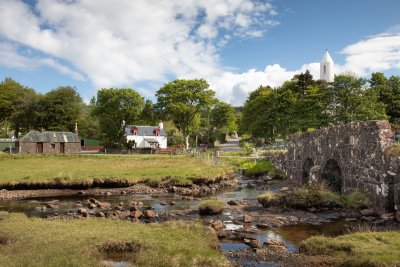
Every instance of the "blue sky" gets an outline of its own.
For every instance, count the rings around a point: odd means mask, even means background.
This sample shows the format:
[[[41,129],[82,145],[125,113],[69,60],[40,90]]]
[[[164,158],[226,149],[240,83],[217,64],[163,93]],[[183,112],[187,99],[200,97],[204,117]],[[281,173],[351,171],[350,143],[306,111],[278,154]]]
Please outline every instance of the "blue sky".
[[[0,0],[0,80],[10,76],[25,85],[43,93],[60,86],[70,85],[76,87],[81,96],[87,101],[101,88],[118,87],[128,87],[136,89],[146,98],[154,100],[154,94],[164,83],[177,78],[203,78],[208,80],[220,99],[238,106],[244,102],[249,92],[261,85],[278,86],[296,73],[310,69],[311,73],[318,78],[318,63],[327,47],[335,62],[335,73],[349,71],[368,78],[371,72],[381,71],[389,75],[400,75],[400,1],[396,0],[340,0],[332,1],[310,0],[299,1],[291,0],[252,1],[248,0],[211,0],[207,1],[181,0],[120,0],[116,1],[96,0],[65,1],[47,0],[32,1],[12,0]]]

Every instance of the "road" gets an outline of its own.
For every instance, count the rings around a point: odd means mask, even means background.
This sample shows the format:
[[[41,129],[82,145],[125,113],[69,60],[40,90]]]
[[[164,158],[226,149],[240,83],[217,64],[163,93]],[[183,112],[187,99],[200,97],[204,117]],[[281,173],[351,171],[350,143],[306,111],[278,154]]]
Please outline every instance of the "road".
[[[239,138],[227,138],[227,142],[223,144],[218,145],[218,148],[223,151],[243,151],[243,150],[239,145]]]

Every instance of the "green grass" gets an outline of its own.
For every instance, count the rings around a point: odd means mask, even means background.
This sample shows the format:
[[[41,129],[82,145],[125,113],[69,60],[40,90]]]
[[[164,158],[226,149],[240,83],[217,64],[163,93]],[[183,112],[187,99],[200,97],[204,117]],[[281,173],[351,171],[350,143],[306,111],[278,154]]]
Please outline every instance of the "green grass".
[[[400,231],[388,231],[386,232],[362,232],[345,235],[333,238],[319,236],[310,238],[303,242],[300,248],[300,252],[310,255],[325,255],[336,256],[338,261],[337,266],[400,266]]]
[[[58,182],[70,183],[86,181],[90,182],[94,179],[125,179],[131,183],[142,181],[147,179],[158,182],[166,178],[175,179],[183,183],[191,183],[191,179],[201,178],[214,179],[219,176],[223,176],[230,167],[208,164],[207,162],[196,159],[192,157],[184,156],[154,155],[38,155],[0,155],[0,184],[13,183]]]
[[[339,207],[357,209],[368,207],[371,204],[366,194],[360,191],[355,191],[349,194],[340,195],[340,194],[333,192],[327,190],[323,183],[318,185],[303,187],[297,189],[291,192],[269,192],[258,196],[257,198],[259,203],[266,207],[282,205],[293,208],[298,208],[302,209],[314,207]]]
[[[208,214],[210,215],[222,213],[225,207],[225,202],[218,199],[208,199],[200,202],[199,206],[199,210],[200,214]]]
[[[0,266],[102,266],[100,261],[111,259],[130,262],[134,266],[227,266],[227,260],[217,251],[218,243],[216,236],[199,223],[172,222],[163,224],[141,224],[124,221],[116,221],[105,219],[92,219],[63,221],[57,220],[50,221],[37,218],[29,218],[21,214],[9,214],[0,212]]]
[[[385,154],[390,157],[399,157],[400,155],[400,142],[398,142],[390,146],[385,149]]]

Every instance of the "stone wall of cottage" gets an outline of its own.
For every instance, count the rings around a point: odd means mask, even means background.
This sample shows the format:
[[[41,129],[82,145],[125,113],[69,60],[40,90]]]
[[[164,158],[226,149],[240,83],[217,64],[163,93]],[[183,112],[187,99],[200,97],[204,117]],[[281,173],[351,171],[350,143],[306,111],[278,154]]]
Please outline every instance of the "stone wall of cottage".
[[[20,142],[20,152],[23,153],[33,154],[37,154],[37,143]],[[53,143],[53,147],[51,143],[43,143],[43,154],[59,154],[60,152],[60,143]],[[65,143],[64,152],[66,154],[80,153],[81,149],[81,144],[79,143]]]

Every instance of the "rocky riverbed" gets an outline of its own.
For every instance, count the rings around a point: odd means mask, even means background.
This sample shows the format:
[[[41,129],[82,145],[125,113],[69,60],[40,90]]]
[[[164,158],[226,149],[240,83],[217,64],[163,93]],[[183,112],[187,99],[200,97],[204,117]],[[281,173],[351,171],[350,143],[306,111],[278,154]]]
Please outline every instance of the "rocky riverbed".
[[[298,253],[298,248],[301,241],[311,236],[319,234],[332,235],[338,235],[366,224],[370,227],[393,228],[400,227],[395,221],[395,214],[387,214],[379,215],[370,209],[356,210],[350,210],[335,208],[312,208],[305,210],[288,209],[283,207],[276,207],[264,208],[256,200],[256,196],[266,191],[282,191],[289,190],[296,185],[286,181],[265,181],[261,179],[243,179],[238,177],[232,180],[225,180],[215,184],[201,185],[192,185],[188,187],[166,186],[158,188],[153,188],[143,185],[137,185],[126,188],[75,190],[33,190],[9,191],[1,190],[0,195],[0,209],[16,212],[23,212],[31,216],[40,216],[51,220],[62,219],[80,219],[98,217],[116,220],[127,220],[137,223],[163,222],[173,220],[180,220],[189,221],[200,220],[217,234],[220,240],[221,250],[232,263],[239,266],[308,266],[329,265],[331,259],[324,257],[309,257]],[[212,197],[217,197],[226,203],[224,210],[221,214],[213,215],[200,215],[198,209],[199,201]]]

